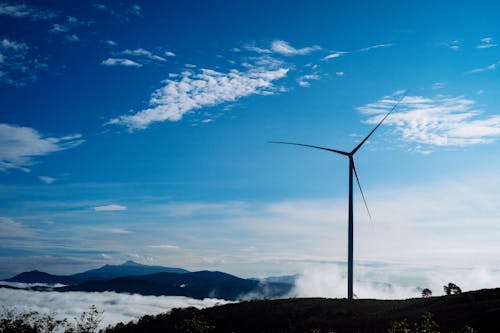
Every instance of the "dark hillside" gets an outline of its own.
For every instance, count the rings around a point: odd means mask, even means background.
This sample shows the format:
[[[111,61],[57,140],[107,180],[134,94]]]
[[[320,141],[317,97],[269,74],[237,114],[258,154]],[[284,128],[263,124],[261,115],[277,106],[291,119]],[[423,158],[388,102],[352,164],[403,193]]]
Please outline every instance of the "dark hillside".
[[[464,293],[459,295],[403,300],[359,300],[349,301],[345,299],[289,299],[252,301],[226,305],[202,310],[191,309],[175,310],[168,314],[159,315],[155,317],[145,316],[136,324],[130,324],[110,329],[107,333],[116,332],[232,332],[242,333],[276,332],[322,332],[353,333],[358,332],[371,333],[386,332],[392,322],[406,318],[413,323],[418,322],[424,312],[431,312],[439,326],[439,332],[457,332],[465,326],[469,326],[482,333],[500,332],[500,289],[491,289]]]

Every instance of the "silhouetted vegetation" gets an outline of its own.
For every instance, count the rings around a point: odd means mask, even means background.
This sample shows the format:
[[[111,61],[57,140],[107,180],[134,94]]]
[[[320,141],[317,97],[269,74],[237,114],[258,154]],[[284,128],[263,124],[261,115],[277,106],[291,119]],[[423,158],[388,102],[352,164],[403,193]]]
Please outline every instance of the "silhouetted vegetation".
[[[430,289],[426,288],[425,287],[422,291],[421,295],[423,296],[421,297],[431,297],[432,295],[432,291]]]
[[[450,282],[448,285],[443,286],[444,291],[446,295],[450,295],[461,294],[462,292],[461,288],[459,287],[455,284]]]
[[[82,313],[79,318],[74,318],[74,322],[71,322],[67,319],[57,320],[54,313],[45,314],[34,311],[17,312],[15,309],[3,309],[0,321],[0,333],[50,333],[54,332],[71,333],[91,333],[96,332],[99,325],[102,319],[102,312],[97,310],[96,306],[92,306],[88,311]]]

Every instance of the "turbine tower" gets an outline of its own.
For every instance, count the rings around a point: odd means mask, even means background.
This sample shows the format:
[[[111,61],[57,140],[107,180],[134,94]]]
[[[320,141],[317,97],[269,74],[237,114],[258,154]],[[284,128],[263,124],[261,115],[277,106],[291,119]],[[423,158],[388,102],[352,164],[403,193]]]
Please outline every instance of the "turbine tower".
[[[361,194],[369,216],[370,214],[359,180],[354,161],[354,155],[386,119],[396,108],[406,96],[406,91],[401,98],[362,141],[350,152],[306,144],[278,141],[271,141],[268,143],[284,144],[300,146],[324,150],[346,156],[349,160],[349,179],[348,222],[348,299],[353,300],[353,237],[354,233],[353,216],[353,175],[355,176]]]

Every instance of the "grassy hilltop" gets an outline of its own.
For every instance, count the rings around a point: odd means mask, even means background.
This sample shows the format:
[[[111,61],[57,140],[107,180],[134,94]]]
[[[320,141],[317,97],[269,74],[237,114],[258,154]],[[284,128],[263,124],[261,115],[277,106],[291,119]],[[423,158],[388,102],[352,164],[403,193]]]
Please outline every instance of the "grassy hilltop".
[[[433,321],[438,325],[434,330],[425,332],[500,332],[500,289],[486,289],[457,295],[403,300],[373,300],[367,299],[350,301],[346,299],[305,298],[270,300],[261,300],[230,304],[201,310],[193,308],[183,309],[174,309],[171,313],[143,317],[137,324],[118,325],[112,329],[108,329],[106,333],[145,332],[234,332],[243,333],[274,332],[333,332],[340,333],[361,332],[368,333],[383,332],[400,333],[417,332],[413,325],[422,321],[422,317],[431,312]],[[402,328],[395,329],[393,323],[407,319],[411,331]],[[466,326],[474,328],[467,330]]]

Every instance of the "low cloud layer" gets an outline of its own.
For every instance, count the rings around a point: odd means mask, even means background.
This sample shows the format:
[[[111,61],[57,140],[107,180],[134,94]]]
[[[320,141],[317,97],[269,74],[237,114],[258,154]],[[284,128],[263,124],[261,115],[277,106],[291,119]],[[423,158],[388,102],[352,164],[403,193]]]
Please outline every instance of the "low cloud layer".
[[[421,289],[430,288],[434,296],[444,295],[443,286],[451,282],[455,283],[465,292],[485,288],[497,288],[500,277],[500,272],[483,268],[457,269],[439,269],[433,266],[425,267],[410,267],[403,265],[356,265],[354,272],[354,292],[358,298],[369,299],[404,299],[421,297]],[[307,267],[296,282],[293,296],[300,297],[319,297],[342,298],[347,296],[347,286],[346,267],[335,264],[317,264]]]
[[[88,310],[90,306],[95,305],[97,309],[104,312],[102,321],[100,327],[103,328],[109,325],[114,325],[120,322],[126,323],[132,320],[136,320],[146,314],[153,315],[169,311],[174,308],[192,307],[201,308],[210,307],[227,303],[227,301],[215,299],[208,299],[200,300],[179,296],[146,296],[107,292],[98,293],[74,292],[61,293],[55,292],[42,292],[19,290],[0,288],[0,305],[9,309],[15,308],[20,311],[34,310],[44,313],[55,312],[58,318],[67,318],[71,321],[74,317],[79,317],[81,313]]]

